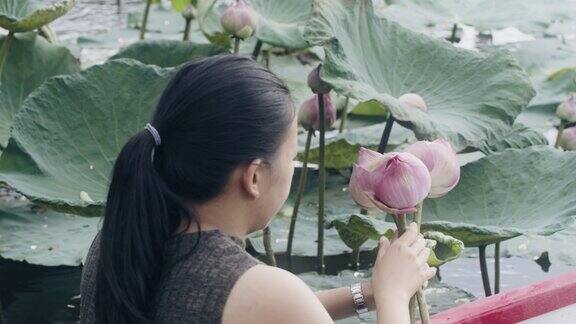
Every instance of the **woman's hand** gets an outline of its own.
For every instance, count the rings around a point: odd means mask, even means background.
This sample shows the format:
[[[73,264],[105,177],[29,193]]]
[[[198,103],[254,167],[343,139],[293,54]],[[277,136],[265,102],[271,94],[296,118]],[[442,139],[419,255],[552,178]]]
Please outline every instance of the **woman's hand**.
[[[378,314],[378,323],[401,323],[409,318],[407,305],[410,299],[436,272],[436,268],[430,268],[427,263],[430,252],[422,235],[417,232],[417,227],[415,223],[411,223],[401,237],[393,239],[392,244],[385,237],[381,238],[373,275],[371,279],[373,292]]]

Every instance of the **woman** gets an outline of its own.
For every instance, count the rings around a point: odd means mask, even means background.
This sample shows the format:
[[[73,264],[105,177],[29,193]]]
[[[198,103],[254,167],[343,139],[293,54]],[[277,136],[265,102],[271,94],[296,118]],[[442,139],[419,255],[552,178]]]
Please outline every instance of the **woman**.
[[[289,193],[297,149],[297,131],[296,114],[285,84],[269,71],[247,58],[227,54],[185,64],[170,81],[160,99],[150,124],[125,144],[114,165],[102,228],[92,244],[83,272],[81,287],[81,323],[330,323],[336,319],[351,316],[365,304],[371,309],[377,308],[378,323],[405,323],[409,321],[407,307],[409,299],[436,271],[425,264],[430,252],[412,224],[404,235],[391,243],[382,239],[372,279],[363,283],[354,303],[349,286],[314,294],[296,275],[261,263],[244,251],[243,239],[247,234],[265,228],[284,203]]]

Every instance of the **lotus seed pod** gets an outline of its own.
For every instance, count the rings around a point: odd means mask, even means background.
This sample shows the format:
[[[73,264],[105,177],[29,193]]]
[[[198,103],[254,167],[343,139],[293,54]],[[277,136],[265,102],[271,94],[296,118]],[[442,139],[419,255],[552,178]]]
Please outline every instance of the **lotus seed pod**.
[[[426,166],[420,159],[409,153],[394,153],[382,154],[362,148],[357,162],[354,166],[349,189],[355,202],[365,208],[378,208],[386,212],[397,215],[414,212],[416,206],[424,200],[431,190],[431,176]]]
[[[574,126],[563,130],[563,131],[561,135],[560,142],[560,146],[569,151],[576,151],[576,126]]]
[[[183,10],[181,14],[184,19],[190,20],[194,19],[197,15],[197,13],[196,9],[192,4],[188,4],[188,6]]]
[[[220,21],[224,30],[231,35],[240,39],[245,39],[253,35],[257,27],[258,23],[257,15],[252,8],[248,6],[244,0],[234,0],[224,12],[221,17]]]
[[[326,94],[330,92],[332,88],[331,88],[330,84],[327,83],[323,81],[320,77],[320,72],[321,64],[314,68],[308,75],[307,82],[309,86],[313,93],[317,93]]]
[[[568,99],[561,103],[557,108],[556,113],[560,119],[561,119],[570,123],[575,122],[576,122],[576,94],[572,93],[568,98]]]
[[[315,94],[309,99],[304,102],[301,107],[299,111],[299,123],[307,130],[319,130],[319,119],[318,94]],[[330,94],[323,94],[324,107],[325,125],[325,130],[332,126],[336,119],[336,109],[332,101]]]
[[[428,197],[433,198],[442,197],[454,188],[459,181],[460,177],[460,167],[456,153],[448,141],[442,139],[438,139],[432,142],[426,141],[419,141],[410,145],[405,151],[412,154],[417,157],[426,165],[431,176],[432,185]]]
[[[413,93],[408,93],[399,97],[398,100],[403,103],[404,103],[409,106],[412,107],[419,109],[424,112],[427,112],[428,108],[425,102],[421,96],[417,94]]]

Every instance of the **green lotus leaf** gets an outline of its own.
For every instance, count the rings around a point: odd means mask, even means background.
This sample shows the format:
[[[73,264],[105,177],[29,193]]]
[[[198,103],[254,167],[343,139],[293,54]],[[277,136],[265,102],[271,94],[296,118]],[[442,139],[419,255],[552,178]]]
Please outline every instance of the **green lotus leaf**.
[[[520,64],[528,73],[536,89],[536,95],[530,103],[530,106],[556,105],[565,99],[568,93],[576,91],[576,43],[569,41],[564,42],[555,38],[545,38],[535,40],[515,43],[504,46],[504,48],[510,49]]]
[[[157,33],[173,35],[174,34],[182,34],[185,28],[185,20],[181,15],[181,14],[175,11],[171,7],[161,4],[151,6],[146,27],[147,32],[152,34]],[[140,30],[142,25],[143,17],[143,9],[142,12],[133,12],[128,15],[128,27],[134,29]],[[191,40],[196,41],[202,40],[202,37],[195,37],[194,31],[198,29],[193,23],[192,28],[193,27]]]
[[[198,0],[171,0],[172,6],[173,9],[177,12],[181,12],[185,9],[186,9],[189,4],[192,4],[195,8],[197,5]]]
[[[0,79],[0,145],[3,149],[8,144],[9,132],[14,116],[20,108],[25,98],[48,78],[56,75],[73,73],[80,70],[80,65],[77,59],[64,47],[51,44],[41,37],[34,33],[25,33],[13,35]],[[0,44],[4,44],[7,36],[1,36]]]
[[[557,105],[544,105],[540,106],[534,106],[528,107],[518,116],[516,121],[529,127],[541,133],[544,133],[559,123],[559,119],[556,114]]]
[[[394,230],[390,228],[383,233],[376,229],[375,222],[383,222],[373,218],[363,215],[354,214],[349,216],[345,220],[337,219],[331,222],[336,229],[341,239],[348,247],[354,250],[358,250],[366,241],[371,240],[378,241],[383,235],[390,239],[394,236]],[[388,227],[393,224],[388,223]]]
[[[106,195],[109,177],[115,159],[125,142],[134,134],[141,131],[151,115],[156,101],[175,70],[146,65],[132,59],[119,59],[95,66],[75,74],[55,77],[48,80],[29,96],[14,119],[11,140],[0,158],[0,180],[7,183],[36,203],[61,211],[93,216],[101,215]]]
[[[192,60],[225,53],[229,53],[227,49],[218,45],[208,44],[198,44],[189,42],[185,42],[173,40],[147,40],[134,43],[123,49],[118,53],[110,58],[110,60],[122,58],[129,58],[137,60],[145,64],[150,64],[162,67],[174,67]]]
[[[576,220],[576,152],[563,152],[547,146],[534,146],[522,149],[510,149],[490,155],[462,167],[460,183],[452,191],[442,198],[426,200],[423,213],[423,230],[439,231],[462,241],[467,247],[471,247],[490,244],[506,240],[524,234],[548,235],[565,228]]]
[[[0,254],[2,258],[25,262],[38,265],[51,266],[65,265],[70,266],[77,266],[81,264],[98,229],[100,218],[89,218],[60,213],[51,211],[41,212],[34,211],[28,203],[18,201],[5,201],[0,204]]]
[[[535,99],[531,104],[533,106],[541,106],[546,105],[556,107],[558,104],[566,99],[571,92],[576,92],[576,66],[568,68],[564,68],[554,72],[542,82],[537,84],[537,91],[539,95]]]
[[[307,77],[309,73],[314,67],[309,65],[304,65],[296,58],[292,56],[272,56],[270,59],[270,70],[272,71],[284,81],[290,90],[296,108],[299,108],[304,101],[310,98],[313,94],[307,84]]]
[[[410,31],[393,22],[375,17],[371,1],[317,0],[317,10],[306,29],[305,36],[313,44],[324,44],[326,58],[320,76],[332,85],[338,93],[363,101],[378,100],[401,124],[413,129],[417,138],[431,140],[441,137],[450,140],[456,150],[473,150],[483,147],[484,143],[500,137],[508,132],[515,118],[535,94],[527,76],[508,52],[500,51],[490,54],[480,53],[453,47],[450,43]],[[399,102],[396,98],[406,93],[418,93],[426,102],[429,110],[425,113]]]
[[[309,170],[307,186],[300,205],[295,231],[293,250],[293,255],[302,256],[315,256],[317,249],[317,229],[318,195],[317,186],[318,180],[317,173]],[[333,220],[359,211],[359,210],[347,191],[348,178],[337,174],[331,174],[327,177],[326,192],[326,225]],[[273,219],[271,224],[272,248],[277,253],[284,253],[286,249],[289,228],[297,186],[298,176],[293,179],[292,191],[285,205]],[[341,240],[336,229],[333,227],[325,229],[325,238],[324,251],[325,255],[336,255],[350,252],[350,249]],[[265,251],[262,241],[262,232],[258,231],[250,236],[251,245],[260,253],[264,255]],[[363,248],[370,249],[376,247],[375,242],[367,242]]]
[[[336,228],[341,239],[348,247],[354,250],[359,249],[367,240],[378,241],[384,234],[388,239],[392,239],[395,230],[391,228],[392,223],[386,223],[373,217],[355,214],[339,219],[335,219],[332,223]],[[442,265],[459,257],[464,249],[464,243],[452,237],[439,232],[431,231],[423,233],[428,242],[428,246],[432,249],[428,261],[428,265],[436,267]],[[385,232],[382,231],[383,228],[387,228]]]
[[[462,253],[464,249],[464,243],[461,241],[443,233],[434,231],[428,231],[423,233],[425,239],[434,243],[430,243],[431,253],[428,260],[428,264],[434,267],[438,267],[450,261],[457,259]]]
[[[264,43],[274,46],[292,49],[301,49],[309,46],[302,35],[305,23],[310,17],[312,13],[312,1],[308,0],[247,0],[247,2],[254,10],[258,16],[258,27],[256,30],[255,36]],[[219,22],[219,16],[227,6],[227,1],[223,0],[199,0],[198,6],[200,25],[205,34],[209,35],[216,35],[223,32]]]
[[[382,10],[383,16],[396,21],[409,28],[416,30],[423,30],[432,25],[438,25],[449,28],[454,24],[464,24],[473,26],[482,31],[515,27],[525,32],[543,32],[554,20],[571,19],[576,12],[573,8],[574,4],[569,5],[564,1],[559,0],[549,1],[530,1],[514,0],[500,1],[478,0],[390,0],[391,5]]]
[[[541,132],[528,127],[522,124],[517,123],[510,129],[509,133],[498,139],[490,143],[486,143],[486,146],[480,150],[487,154],[504,150],[510,148],[523,148],[536,145],[547,145],[548,141]]]
[[[352,109],[351,113],[355,115],[368,116],[386,116],[389,114],[383,106],[382,108],[382,104],[376,101],[370,101],[366,102],[360,102]]]
[[[67,13],[75,4],[75,0],[60,0],[48,6],[44,5],[45,1],[33,0],[2,0],[0,3],[0,27],[13,32],[25,32],[34,30],[48,24]]]
[[[374,125],[347,130],[346,132],[339,134],[335,131],[328,133],[326,137],[325,156],[326,157],[325,164],[327,168],[339,169],[351,167],[357,160],[359,150],[361,146],[374,150],[378,148],[385,125],[385,123],[380,123]],[[414,138],[410,131],[402,127],[394,127],[391,134],[388,145],[388,150],[391,150],[404,143],[406,143]],[[318,138],[314,137],[311,145],[311,149],[309,155],[309,161],[313,163],[318,163],[319,159],[319,145]],[[301,145],[301,150],[298,158],[303,159],[303,145]],[[302,134],[301,143],[303,142],[306,135]]]
[[[350,168],[356,162],[360,147],[368,148],[373,150],[377,150],[386,123],[380,123],[373,125],[351,129],[343,133],[339,134],[333,131],[327,133],[325,152],[326,159],[325,163],[327,168],[338,169]],[[500,151],[509,148],[522,148],[535,145],[544,145],[548,144],[547,139],[540,132],[527,127],[519,123],[513,126],[507,133],[500,138],[495,139],[491,142],[485,143],[480,148],[481,152],[488,153]],[[388,144],[387,151],[396,150],[401,146],[415,141],[413,134],[405,128],[401,127],[394,127],[391,134]],[[313,137],[311,148],[309,155],[309,161],[313,163],[318,163],[319,159],[319,145],[317,137]],[[299,139],[300,145],[299,159],[303,159],[306,134],[301,134]]]

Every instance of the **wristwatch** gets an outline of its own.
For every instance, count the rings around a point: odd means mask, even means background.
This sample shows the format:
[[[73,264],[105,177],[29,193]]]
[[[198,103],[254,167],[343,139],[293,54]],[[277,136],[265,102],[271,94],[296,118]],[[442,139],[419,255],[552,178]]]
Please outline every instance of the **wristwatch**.
[[[360,319],[366,319],[368,311],[367,304],[366,306],[366,301],[362,292],[362,288],[361,283],[355,283],[350,286],[350,291],[355,305],[355,309],[357,314]]]

